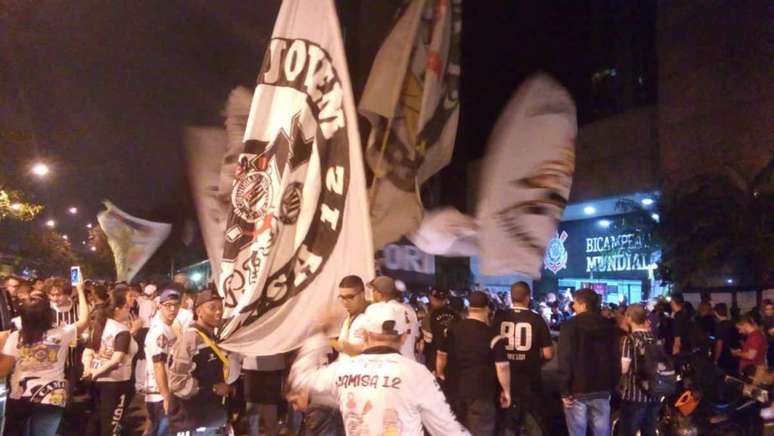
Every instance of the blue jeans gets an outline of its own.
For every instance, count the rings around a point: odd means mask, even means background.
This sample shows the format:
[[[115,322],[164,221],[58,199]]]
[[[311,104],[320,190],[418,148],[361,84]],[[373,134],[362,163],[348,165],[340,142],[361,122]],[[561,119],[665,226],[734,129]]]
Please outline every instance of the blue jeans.
[[[64,408],[50,405],[37,404],[22,400],[10,400],[9,405],[10,413],[8,414],[9,420],[7,432],[10,434],[28,436],[55,436],[63,415]]]
[[[621,401],[621,412],[619,424],[622,430],[622,436],[636,436],[639,429],[641,436],[655,436],[658,417],[661,406],[660,402],[651,402],[647,403],[639,402]]]
[[[596,399],[575,399],[573,404],[569,407],[564,408],[568,432],[570,436],[586,436],[587,427],[591,427],[594,436],[610,436],[610,396],[606,398]]]
[[[170,436],[168,418],[164,412],[163,405],[163,401],[159,401],[157,402],[146,402],[146,407],[149,423],[148,427],[144,433],[144,436]]]

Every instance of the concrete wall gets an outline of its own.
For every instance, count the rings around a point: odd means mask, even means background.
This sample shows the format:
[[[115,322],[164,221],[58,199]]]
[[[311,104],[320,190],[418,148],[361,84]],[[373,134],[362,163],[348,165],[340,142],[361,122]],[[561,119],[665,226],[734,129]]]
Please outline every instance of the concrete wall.
[[[599,121],[585,125],[579,131],[576,147],[576,171],[570,198],[570,202],[576,202],[628,193],[647,191],[658,189],[659,182],[658,169],[657,122],[657,111],[655,106],[646,106],[609,117]]]

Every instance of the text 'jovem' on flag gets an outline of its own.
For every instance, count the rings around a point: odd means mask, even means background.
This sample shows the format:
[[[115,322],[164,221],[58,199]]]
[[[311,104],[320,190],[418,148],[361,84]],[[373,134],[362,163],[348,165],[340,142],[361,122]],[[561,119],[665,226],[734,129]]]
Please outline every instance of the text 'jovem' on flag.
[[[104,201],[106,209],[99,213],[97,217],[99,224],[106,236],[109,245],[114,255],[117,277],[117,281],[131,281],[153,254],[166,239],[169,235],[171,230],[171,224],[154,222],[131,216],[108,201]]]
[[[239,157],[231,199],[232,205],[226,228],[220,288],[224,295],[226,323],[221,334],[224,348],[250,356],[280,353],[294,349],[326,319],[344,315],[336,299],[336,287],[342,277],[354,273],[366,280],[373,276],[373,253],[364,174],[356,115],[338,19],[332,0],[285,0],[282,4],[257,82],[244,137],[244,151]]]

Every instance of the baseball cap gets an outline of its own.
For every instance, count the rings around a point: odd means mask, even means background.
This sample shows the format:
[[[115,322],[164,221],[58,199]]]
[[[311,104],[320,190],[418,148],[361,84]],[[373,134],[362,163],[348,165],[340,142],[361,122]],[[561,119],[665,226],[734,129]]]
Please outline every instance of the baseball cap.
[[[154,294],[157,290],[158,289],[156,285],[152,284],[149,284],[144,287],[143,292],[144,294],[149,296]]]
[[[400,336],[408,330],[408,323],[404,312],[404,308],[395,304],[381,302],[372,304],[366,309],[365,316],[365,327],[367,331],[373,333]]]
[[[173,289],[165,289],[161,294],[159,298],[159,303],[163,303],[170,300],[180,300],[181,296],[179,292]]]
[[[222,300],[222,298],[217,291],[206,289],[197,294],[195,298],[194,307],[195,309],[201,305],[210,301],[217,300]]]
[[[435,298],[441,299],[445,299],[449,298],[449,293],[447,290],[443,289],[432,289],[430,293],[431,296]]]
[[[470,307],[475,308],[484,308],[489,306],[489,296],[485,292],[479,291],[473,291],[469,296],[469,303]]]
[[[397,292],[395,281],[391,277],[385,276],[378,276],[369,282],[369,286],[380,292],[389,294]]]

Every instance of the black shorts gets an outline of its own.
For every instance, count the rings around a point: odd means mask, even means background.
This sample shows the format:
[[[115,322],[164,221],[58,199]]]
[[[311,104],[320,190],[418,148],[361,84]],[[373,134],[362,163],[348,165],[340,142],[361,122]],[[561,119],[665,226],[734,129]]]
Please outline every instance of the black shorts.
[[[243,370],[244,382],[244,393],[245,401],[258,404],[279,404],[283,401],[282,390],[283,375],[285,371],[263,371]]]

